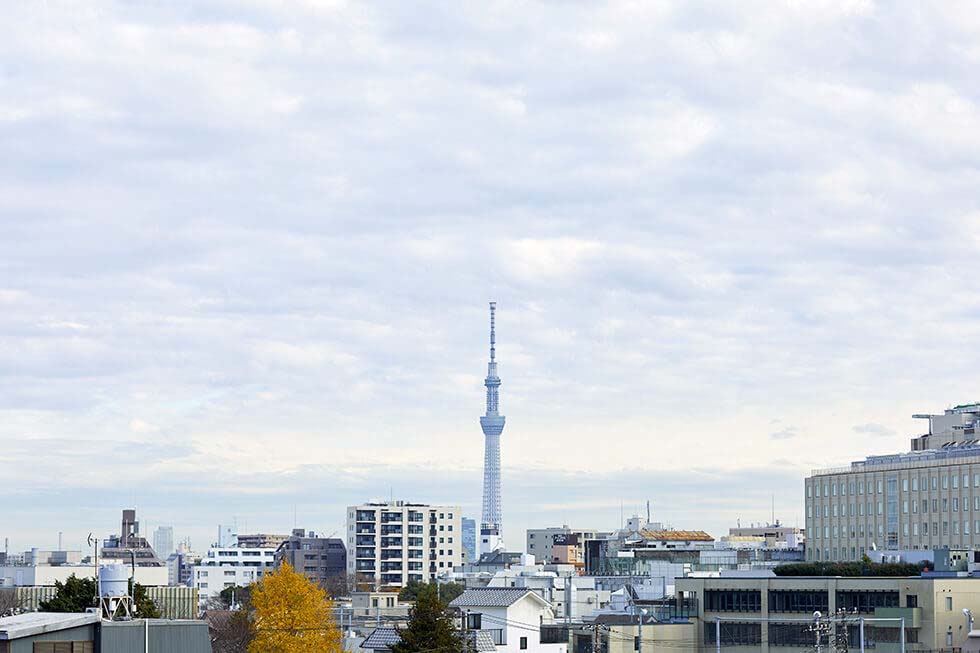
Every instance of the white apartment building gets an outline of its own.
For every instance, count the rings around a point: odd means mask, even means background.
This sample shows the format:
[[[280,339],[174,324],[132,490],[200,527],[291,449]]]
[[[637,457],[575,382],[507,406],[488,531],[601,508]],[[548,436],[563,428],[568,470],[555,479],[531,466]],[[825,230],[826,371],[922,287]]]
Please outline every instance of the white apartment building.
[[[413,580],[427,582],[463,563],[463,549],[460,506],[434,506],[397,501],[383,503],[371,503],[348,507],[347,524],[348,577],[354,580],[355,589],[362,591],[401,588]]]
[[[198,589],[200,605],[203,607],[209,599],[217,597],[226,587],[245,586],[257,581],[274,569],[275,550],[266,548],[211,548],[201,560],[200,564],[193,567],[192,578],[192,586]]]
[[[980,404],[969,404],[949,409],[940,415],[917,415],[913,417],[930,420],[929,433],[912,439],[912,451],[893,455],[872,456],[842,468],[814,470],[805,481],[807,559],[819,561],[855,561],[870,550],[930,550],[940,548],[980,548]]]

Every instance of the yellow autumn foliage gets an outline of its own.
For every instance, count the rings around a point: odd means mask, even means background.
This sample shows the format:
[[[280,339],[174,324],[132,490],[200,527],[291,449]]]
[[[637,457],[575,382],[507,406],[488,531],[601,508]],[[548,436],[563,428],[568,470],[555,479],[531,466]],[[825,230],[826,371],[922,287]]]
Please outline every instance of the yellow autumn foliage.
[[[342,635],[333,617],[332,606],[324,591],[302,574],[297,572],[285,561],[279,569],[260,580],[251,594],[251,623],[253,638],[248,647],[248,653],[342,653]]]

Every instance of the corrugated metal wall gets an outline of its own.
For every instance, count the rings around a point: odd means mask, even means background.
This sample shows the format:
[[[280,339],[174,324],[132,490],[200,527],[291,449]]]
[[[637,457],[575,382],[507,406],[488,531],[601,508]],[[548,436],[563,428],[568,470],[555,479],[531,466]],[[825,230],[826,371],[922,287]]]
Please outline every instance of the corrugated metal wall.
[[[177,621],[149,620],[149,653],[211,653],[211,646],[207,624],[202,621]],[[100,637],[101,642],[100,653],[144,653],[144,620],[135,620],[130,622],[103,622]]]

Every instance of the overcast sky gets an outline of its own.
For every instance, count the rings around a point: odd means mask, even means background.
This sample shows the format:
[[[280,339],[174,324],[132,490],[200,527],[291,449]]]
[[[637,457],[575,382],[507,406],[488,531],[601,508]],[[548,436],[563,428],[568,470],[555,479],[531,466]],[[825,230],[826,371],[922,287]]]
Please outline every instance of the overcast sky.
[[[519,549],[525,527],[563,524],[612,529],[649,499],[654,518],[720,536],[732,525],[776,517],[802,525],[802,483],[809,470],[903,449],[926,426],[910,416],[979,398],[975,357],[980,345],[980,86],[980,14],[971,3],[777,2],[441,3],[62,1],[4,3],[0,11],[0,531],[14,550],[55,545],[60,529],[69,548],[117,530],[121,508],[136,506],[145,525],[169,524],[203,550],[220,522],[251,531],[343,531],[344,505],[385,497],[458,505],[479,518],[489,300],[498,301],[505,541]]]

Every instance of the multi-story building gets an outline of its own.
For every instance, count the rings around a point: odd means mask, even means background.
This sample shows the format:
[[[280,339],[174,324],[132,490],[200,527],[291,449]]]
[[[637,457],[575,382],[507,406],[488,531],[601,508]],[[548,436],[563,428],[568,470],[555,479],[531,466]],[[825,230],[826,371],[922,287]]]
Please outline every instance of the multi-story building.
[[[465,552],[465,561],[469,562],[477,560],[476,533],[476,520],[471,518],[461,517],[462,540],[463,548]]]
[[[439,574],[448,572],[463,563],[463,549],[460,506],[434,506],[397,501],[385,503],[372,503],[348,507],[347,516],[348,546],[351,552],[347,562],[348,575],[359,590],[403,588],[411,580],[424,581],[434,580]]]
[[[928,550],[946,547],[954,549],[980,547],[980,404],[968,404],[949,409],[940,415],[914,415],[929,420],[929,433],[912,438],[912,451],[900,454],[872,456],[845,467],[816,470],[805,480],[807,559],[819,561],[855,561],[871,550]]]
[[[153,549],[159,558],[165,560],[174,552],[174,534],[172,526],[161,526],[154,530],[153,539]]]
[[[813,623],[813,612],[832,616],[842,607],[847,613],[847,627],[851,650],[859,650],[862,617],[866,649],[873,642],[877,650],[897,651],[901,639],[900,627],[904,622],[906,651],[954,651],[963,646],[969,632],[971,615],[980,614],[980,595],[974,586],[978,580],[966,577],[768,577],[677,578],[676,582],[677,604],[693,607],[690,615],[695,621],[695,641],[689,648],[697,651],[716,650],[716,633],[720,632],[721,649],[775,653],[795,651],[815,646],[815,634],[808,629]]]
[[[579,561],[584,561],[584,545],[586,540],[596,539],[600,533],[594,529],[583,529],[571,528],[567,525],[540,529],[528,529],[526,533],[526,553],[536,556],[534,560],[548,564],[556,561],[553,548],[556,535],[574,535],[580,549],[576,554]],[[568,541],[564,540],[562,546]]]
[[[240,534],[236,536],[237,540],[237,546],[244,548],[269,548],[276,549],[284,542],[290,538],[290,535],[282,534],[256,533],[252,534]]]
[[[248,585],[259,580],[275,567],[275,551],[271,549],[249,549],[233,547],[229,548],[210,548],[199,564],[193,567],[193,586],[198,589],[199,601],[202,607],[211,599],[217,597],[224,588]]]
[[[330,537],[318,537],[314,531],[307,532],[302,529],[294,529],[292,533],[275,551],[275,562],[277,569],[285,560],[296,571],[305,575],[312,581],[334,593],[342,592],[346,587],[345,575],[347,567],[347,552],[342,539]]]

